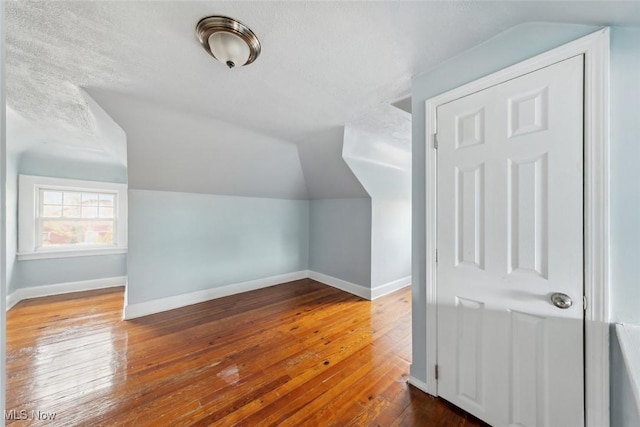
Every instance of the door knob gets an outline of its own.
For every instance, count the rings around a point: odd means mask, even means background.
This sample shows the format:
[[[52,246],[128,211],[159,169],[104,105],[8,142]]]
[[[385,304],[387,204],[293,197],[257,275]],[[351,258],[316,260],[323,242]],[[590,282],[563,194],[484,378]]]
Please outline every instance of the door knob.
[[[555,293],[551,295],[551,302],[557,307],[561,309],[567,309],[572,306],[572,299],[567,295],[563,293]]]

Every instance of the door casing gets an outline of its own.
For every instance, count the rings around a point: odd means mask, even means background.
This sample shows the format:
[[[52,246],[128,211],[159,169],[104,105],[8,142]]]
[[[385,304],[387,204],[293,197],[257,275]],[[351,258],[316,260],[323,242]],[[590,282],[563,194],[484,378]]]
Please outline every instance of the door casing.
[[[413,377],[409,380],[412,385],[434,396],[438,395],[435,371],[437,356],[437,309],[436,256],[437,208],[436,204],[437,176],[437,152],[434,146],[437,130],[436,111],[438,106],[583,53],[585,59],[584,92],[584,296],[586,301],[585,318],[585,422],[587,427],[609,427],[609,421],[609,78],[609,27],[591,34],[475,81],[425,101],[426,159],[425,167],[426,257],[425,269],[426,287],[426,372],[430,373],[425,383]]]

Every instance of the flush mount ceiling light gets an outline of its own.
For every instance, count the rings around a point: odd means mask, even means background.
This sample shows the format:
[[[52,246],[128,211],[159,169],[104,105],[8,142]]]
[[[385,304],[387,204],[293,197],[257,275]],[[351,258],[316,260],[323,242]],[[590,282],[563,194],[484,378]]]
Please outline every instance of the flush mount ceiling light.
[[[261,49],[260,42],[254,33],[246,26],[237,20],[223,16],[212,16],[206,17],[199,21],[196,27],[196,34],[200,42],[206,51],[216,59],[231,68],[250,64],[259,56]]]

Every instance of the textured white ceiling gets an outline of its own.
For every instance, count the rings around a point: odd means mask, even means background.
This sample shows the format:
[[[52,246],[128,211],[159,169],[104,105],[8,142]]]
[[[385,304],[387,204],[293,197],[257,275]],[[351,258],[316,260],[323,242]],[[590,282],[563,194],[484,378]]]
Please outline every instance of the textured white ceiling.
[[[411,138],[411,114],[390,105],[382,105],[375,108],[364,116],[346,124],[344,128],[343,157],[371,197],[375,199],[411,199],[411,153],[412,149]]]
[[[177,1],[155,2],[56,2],[7,2],[6,6],[6,36],[7,104],[21,120],[41,129],[46,138],[80,146],[91,145],[99,130],[81,88],[115,92],[205,117],[211,117],[305,146],[307,157],[316,155],[307,147],[335,146],[342,134],[336,129],[378,105],[408,97],[411,77],[521,22],[554,21],[595,24],[640,25],[640,2],[268,2],[195,2]],[[262,54],[254,64],[229,71],[204,52],[194,36],[194,26],[200,18],[213,14],[225,14],[239,19],[252,28],[262,42]]]

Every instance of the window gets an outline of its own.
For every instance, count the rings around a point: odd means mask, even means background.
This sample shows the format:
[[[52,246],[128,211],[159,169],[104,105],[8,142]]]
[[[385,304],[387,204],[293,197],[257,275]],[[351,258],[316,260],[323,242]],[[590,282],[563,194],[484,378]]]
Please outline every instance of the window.
[[[114,236],[115,224],[114,210],[117,193],[103,192],[90,193],[74,191],[55,190],[40,188],[38,216],[36,227],[38,240],[35,247],[55,247],[85,245],[89,244],[98,245],[115,245],[115,240]]]
[[[21,175],[19,182],[19,251],[18,258],[22,260],[44,258],[125,253],[127,236],[126,227],[127,214],[126,205],[126,185],[120,184],[62,179]]]

